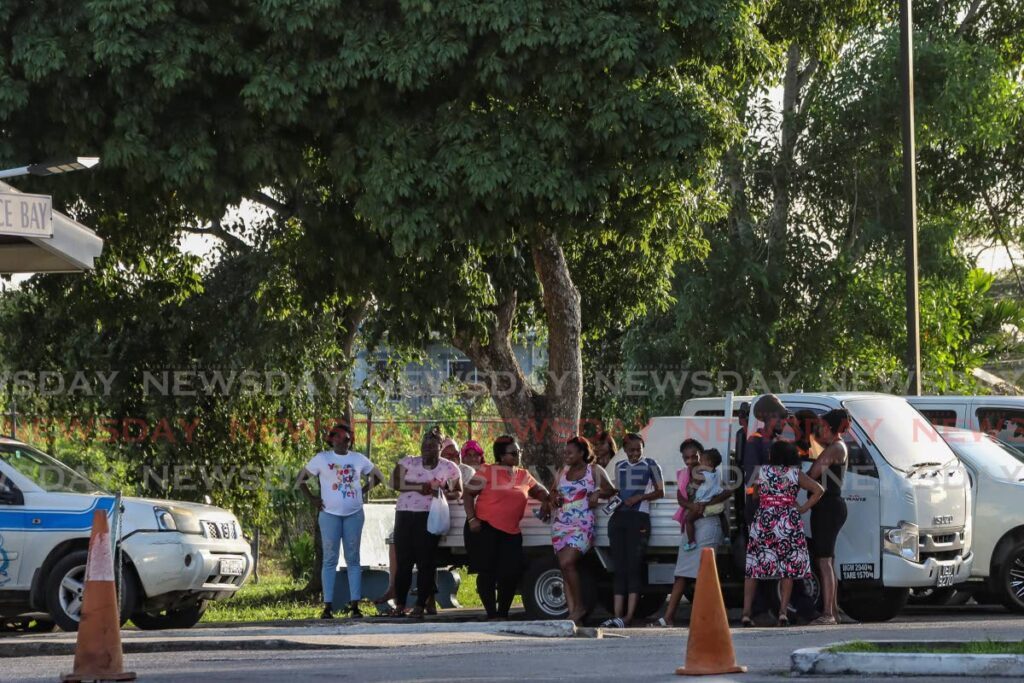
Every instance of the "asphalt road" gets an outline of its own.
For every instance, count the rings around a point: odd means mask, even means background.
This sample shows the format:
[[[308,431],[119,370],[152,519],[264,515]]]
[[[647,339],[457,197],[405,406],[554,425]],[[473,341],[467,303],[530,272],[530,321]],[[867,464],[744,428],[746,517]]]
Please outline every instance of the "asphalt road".
[[[467,681],[582,680],[591,681],[676,680],[674,669],[684,663],[687,629],[636,628],[618,632],[627,637],[596,639],[557,639],[481,636],[479,640],[463,637],[457,642],[448,642],[444,633],[432,639],[401,636],[375,638],[372,644],[335,650],[212,652],[126,655],[126,664],[145,681],[171,682],[205,680],[221,683],[251,681],[351,680],[367,683],[401,681]],[[777,681],[789,678],[789,655],[794,649],[847,640],[952,640],[975,639],[1018,640],[1024,637],[1024,616],[1012,615],[998,609],[962,608],[955,611],[912,611],[887,624],[810,627],[735,629],[733,633],[738,662],[749,667],[750,673],[741,677],[721,677],[716,680]],[[31,658],[0,658],[0,682],[52,681],[71,666],[71,657],[35,657]],[[217,638],[218,629],[204,629],[203,638]]]

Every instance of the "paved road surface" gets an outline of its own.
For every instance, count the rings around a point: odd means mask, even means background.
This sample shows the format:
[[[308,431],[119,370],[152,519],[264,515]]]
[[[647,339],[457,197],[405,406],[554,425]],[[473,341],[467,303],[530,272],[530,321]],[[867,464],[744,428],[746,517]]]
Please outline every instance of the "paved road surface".
[[[442,633],[432,642],[421,637],[395,636],[379,638],[368,644],[339,650],[218,652],[130,655],[126,657],[129,667],[140,674],[140,680],[161,682],[206,680],[220,683],[251,681],[304,681],[317,679],[366,682],[417,681],[505,681],[544,680],[627,681],[639,679],[674,681],[673,670],[684,662],[687,629],[671,629],[626,629],[624,638],[586,639],[557,639],[481,636],[477,639],[462,635],[459,642],[451,643]],[[886,624],[824,628],[794,627],[787,629],[762,628],[733,630],[739,662],[751,668],[742,681],[778,681],[789,677],[789,656],[793,649],[851,639],[946,639],[989,638],[1001,640],[1020,639],[1024,633],[1024,618],[993,609],[956,612],[917,612]],[[71,657],[37,657],[33,658],[0,658],[0,680],[4,683],[51,681],[71,666]],[[206,631],[202,638],[216,638],[217,630]],[[339,636],[339,646],[348,637]]]

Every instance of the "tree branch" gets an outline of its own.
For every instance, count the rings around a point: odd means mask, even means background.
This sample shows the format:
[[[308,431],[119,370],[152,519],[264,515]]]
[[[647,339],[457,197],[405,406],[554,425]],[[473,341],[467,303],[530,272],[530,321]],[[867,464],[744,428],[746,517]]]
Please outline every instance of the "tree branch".
[[[973,27],[988,8],[986,5],[986,0],[974,0],[968,10],[956,31],[956,35],[961,36]]]
[[[224,229],[219,220],[213,222],[205,228],[186,226],[181,228],[183,232],[211,237],[218,239],[222,242],[230,249],[245,253],[251,252],[252,247],[242,239]]]
[[[284,219],[292,218],[295,214],[295,210],[290,206],[278,200],[262,191],[258,191],[248,196],[249,199],[266,207],[272,210]]]

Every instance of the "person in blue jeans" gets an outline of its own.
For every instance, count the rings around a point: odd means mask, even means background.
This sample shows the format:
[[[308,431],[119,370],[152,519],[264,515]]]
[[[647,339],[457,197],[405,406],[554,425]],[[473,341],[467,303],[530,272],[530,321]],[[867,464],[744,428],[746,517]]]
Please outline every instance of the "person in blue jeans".
[[[351,617],[362,617],[358,604],[361,598],[361,568],[360,553],[361,535],[365,517],[363,509],[364,495],[375,485],[384,481],[382,473],[363,454],[349,450],[353,436],[351,428],[347,423],[339,422],[329,432],[328,441],[333,448],[316,454],[299,474],[299,488],[319,512],[318,518],[323,550],[321,574],[324,608],[320,618],[327,619],[333,618],[333,603],[335,578],[339,557],[339,550],[343,548],[346,563],[350,600],[348,610]],[[319,480],[320,496],[315,495],[310,491],[307,481],[314,477]]]

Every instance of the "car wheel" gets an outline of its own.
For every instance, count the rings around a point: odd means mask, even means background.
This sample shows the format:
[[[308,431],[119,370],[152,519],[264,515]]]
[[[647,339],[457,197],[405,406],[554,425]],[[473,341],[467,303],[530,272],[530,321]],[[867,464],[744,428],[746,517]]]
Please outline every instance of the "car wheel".
[[[58,627],[65,631],[77,631],[81,615],[82,602],[84,597],[87,551],[83,549],[71,552],[55,564],[48,577],[45,586],[45,602],[50,615]],[[127,622],[129,613],[134,609],[136,592],[134,577],[126,567],[122,574],[124,578],[124,586],[120,593],[120,622],[122,626]]]
[[[524,606],[528,615],[535,619],[562,619],[568,617],[568,609],[563,578],[556,559],[553,555],[549,558],[536,558],[530,564],[523,578],[522,594]],[[587,615],[591,612],[597,601],[596,580],[591,566],[586,562],[579,562],[578,568],[581,584],[582,597]]]
[[[131,618],[132,622],[141,630],[184,629],[190,628],[201,620],[206,610],[207,604],[204,600],[196,604],[183,608],[150,612],[136,612]]]
[[[1024,613],[1024,541],[1015,544],[1004,557],[1004,560],[1000,568],[1000,577],[999,586],[1001,600],[1006,607],[1012,611]]]

